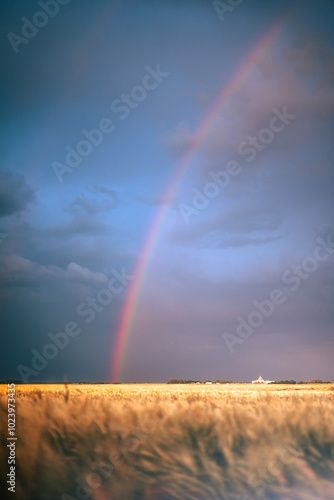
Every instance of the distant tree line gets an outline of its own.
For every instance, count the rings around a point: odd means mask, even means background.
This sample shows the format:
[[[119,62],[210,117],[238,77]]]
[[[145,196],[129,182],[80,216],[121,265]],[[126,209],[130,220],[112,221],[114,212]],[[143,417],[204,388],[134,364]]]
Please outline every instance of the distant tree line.
[[[1,379],[0,384],[10,384],[14,383],[15,385],[22,384],[22,381],[21,380],[13,379],[5,379],[7,380],[2,380]]]
[[[302,381],[288,380],[284,380],[271,382],[271,384],[311,384],[328,384],[332,382],[328,381],[323,381],[319,379],[314,379],[316,380],[312,380],[309,382]]]
[[[214,381],[206,380],[207,381],[191,380],[181,379],[171,378],[166,384],[231,384],[234,382],[230,380],[220,380],[218,379]],[[283,380],[270,382],[270,384],[280,384],[284,385],[293,384],[330,384],[330,381],[323,381],[319,379],[316,379],[309,382],[290,380]]]
[[[314,379],[316,380],[312,380],[312,381],[308,383],[315,384],[317,383],[322,384],[328,384],[332,382],[328,381],[323,381],[319,379]]]
[[[226,384],[233,383],[233,382],[229,380],[227,381],[222,380],[218,380],[218,379],[213,382],[209,380],[203,381],[196,380],[192,380],[178,379],[172,378],[166,383],[169,384],[203,384],[207,383],[214,384],[214,383],[221,384]]]
[[[297,382],[294,380],[279,380],[281,381],[275,381],[269,383],[271,384],[297,384]],[[298,382],[299,384],[303,384],[306,382],[301,382],[303,381],[299,382]]]

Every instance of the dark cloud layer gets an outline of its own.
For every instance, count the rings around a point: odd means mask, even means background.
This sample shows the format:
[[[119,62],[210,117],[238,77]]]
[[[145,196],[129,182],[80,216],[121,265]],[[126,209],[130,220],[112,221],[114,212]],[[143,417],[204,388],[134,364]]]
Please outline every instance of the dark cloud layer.
[[[35,192],[27,183],[24,176],[9,172],[3,171],[5,172],[0,172],[0,217],[3,217],[20,213],[25,210],[29,203],[33,202],[35,198]]]

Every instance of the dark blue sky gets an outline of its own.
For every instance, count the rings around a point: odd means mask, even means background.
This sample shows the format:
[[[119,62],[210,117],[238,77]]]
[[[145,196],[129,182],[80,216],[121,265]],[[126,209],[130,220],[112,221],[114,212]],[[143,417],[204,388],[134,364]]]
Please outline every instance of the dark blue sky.
[[[65,375],[71,381],[108,381],[116,331],[135,269],[151,224],[164,199],[164,193],[221,90],[231,81],[249,51],[294,2],[257,0],[226,2],[194,1],[55,1],[1,2],[2,118],[0,139],[2,153],[0,195],[1,348],[0,379],[25,377],[28,382],[61,381]],[[168,205],[141,290],[120,377],[122,381],[165,381],[171,378],[252,380],[260,374],[267,379],[334,379],[333,301],[334,297],[333,154],[334,68],[333,2],[327,0],[295,2],[295,9],[268,50],[255,60],[237,92],[231,95]],[[214,174],[221,179],[231,159],[238,165],[227,182],[208,186]]]

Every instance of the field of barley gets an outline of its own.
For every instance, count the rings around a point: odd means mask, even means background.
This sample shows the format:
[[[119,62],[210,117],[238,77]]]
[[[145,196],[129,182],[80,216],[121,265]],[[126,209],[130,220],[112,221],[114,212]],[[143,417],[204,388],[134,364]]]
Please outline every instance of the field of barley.
[[[274,500],[318,500],[334,499],[334,384],[255,386],[251,384],[193,385],[142,384],[126,385],[74,385],[16,385],[16,493],[11,496],[20,500],[87,500],[249,500],[253,499]],[[1,479],[0,496],[5,499],[8,494],[5,476],[8,472],[7,423],[7,385],[0,386]]]

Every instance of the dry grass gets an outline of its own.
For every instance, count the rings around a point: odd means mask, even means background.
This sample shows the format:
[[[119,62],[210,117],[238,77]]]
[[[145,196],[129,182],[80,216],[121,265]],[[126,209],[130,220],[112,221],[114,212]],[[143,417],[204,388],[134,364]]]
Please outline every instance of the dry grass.
[[[24,500],[72,499],[113,500],[244,500],[253,499],[280,500],[334,499],[334,425],[333,421],[334,385],[280,386],[255,386],[243,384],[204,386],[200,385],[180,386],[144,384],[140,385],[71,385],[66,389],[63,385],[17,386],[17,498]],[[0,426],[3,445],[6,433],[7,386],[0,386]],[[1,470],[8,471],[6,446],[1,446]],[[2,482],[0,492],[4,498],[6,487]]]

